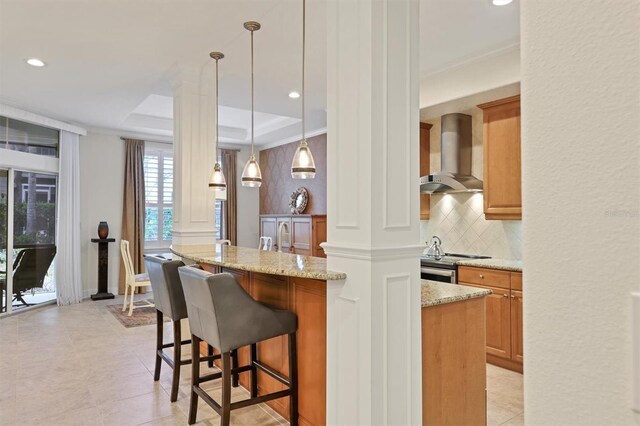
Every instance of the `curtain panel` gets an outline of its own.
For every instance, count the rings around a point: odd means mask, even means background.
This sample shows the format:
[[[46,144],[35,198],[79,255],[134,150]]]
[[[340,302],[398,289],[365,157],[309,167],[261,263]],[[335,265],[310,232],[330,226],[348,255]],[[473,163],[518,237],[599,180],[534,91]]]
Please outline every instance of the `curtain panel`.
[[[125,151],[125,157],[123,203],[122,230],[121,240],[128,240],[134,271],[137,275],[144,270],[144,261],[143,257],[144,241],[145,199],[144,168],[144,140],[124,139]],[[124,294],[125,288],[125,269],[121,260],[118,290],[119,294]]]
[[[80,262],[80,233],[80,186],[79,135],[62,130],[60,134],[59,169],[57,211],[56,254],[55,266],[56,272],[56,293],[58,305],[65,305],[79,303],[83,296]]]
[[[222,162],[221,166],[224,173],[227,185],[227,189],[226,193],[227,199],[223,204],[224,212],[223,216],[225,236],[224,238],[230,240],[232,245],[237,245],[237,173],[236,169],[237,151],[233,150],[221,149]]]

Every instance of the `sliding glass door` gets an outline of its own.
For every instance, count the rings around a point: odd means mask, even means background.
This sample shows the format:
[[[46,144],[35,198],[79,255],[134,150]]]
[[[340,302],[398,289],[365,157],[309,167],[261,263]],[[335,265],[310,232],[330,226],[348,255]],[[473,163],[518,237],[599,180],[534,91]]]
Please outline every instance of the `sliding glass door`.
[[[1,298],[0,313],[6,313],[8,309],[8,304],[11,299],[8,294],[7,283],[7,264],[8,242],[8,199],[9,171],[4,169],[0,169],[0,286]]]

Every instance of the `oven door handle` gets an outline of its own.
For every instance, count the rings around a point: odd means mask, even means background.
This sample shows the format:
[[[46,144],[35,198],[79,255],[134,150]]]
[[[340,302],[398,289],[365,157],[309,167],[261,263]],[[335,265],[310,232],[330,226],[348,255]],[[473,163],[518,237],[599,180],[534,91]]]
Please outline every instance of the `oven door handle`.
[[[421,273],[429,274],[446,277],[453,277],[457,274],[455,270],[446,270],[434,268],[428,268],[422,267],[421,269]]]

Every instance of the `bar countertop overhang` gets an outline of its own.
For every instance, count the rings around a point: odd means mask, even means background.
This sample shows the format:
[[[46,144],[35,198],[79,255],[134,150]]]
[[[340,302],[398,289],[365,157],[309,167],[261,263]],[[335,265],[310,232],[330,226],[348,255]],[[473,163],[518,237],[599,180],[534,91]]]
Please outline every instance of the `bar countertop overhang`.
[[[209,244],[205,245],[171,245],[171,252],[180,257],[199,263],[212,265],[234,269],[267,274],[323,280],[341,280],[346,279],[346,274],[327,270],[326,259],[317,257],[299,255],[282,252],[267,251],[244,247],[216,244]]]

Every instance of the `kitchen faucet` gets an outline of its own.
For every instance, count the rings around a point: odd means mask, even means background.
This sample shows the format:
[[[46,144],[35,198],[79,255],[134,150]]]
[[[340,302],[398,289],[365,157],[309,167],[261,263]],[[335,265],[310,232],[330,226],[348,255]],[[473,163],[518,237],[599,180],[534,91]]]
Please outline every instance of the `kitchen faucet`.
[[[282,252],[282,237],[283,229],[286,228],[287,240],[290,244],[290,240],[289,225],[287,222],[281,222],[278,227],[277,242],[276,241],[277,246],[277,250],[278,252]]]

